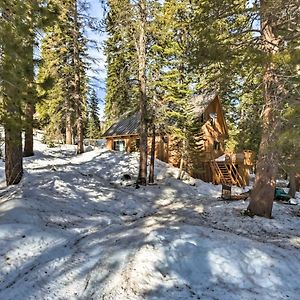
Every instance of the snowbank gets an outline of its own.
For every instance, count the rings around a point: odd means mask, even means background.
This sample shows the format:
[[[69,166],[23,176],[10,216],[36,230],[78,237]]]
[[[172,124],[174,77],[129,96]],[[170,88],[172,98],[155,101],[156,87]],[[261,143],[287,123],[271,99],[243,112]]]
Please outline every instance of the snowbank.
[[[238,299],[298,299],[300,292],[300,207],[274,203],[274,219],[250,218],[242,215],[241,211],[249,205],[246,201],[226,202],[219,200],[220,188],[186,176],[182,182],[176,179],[178,170],[159,161],[156,162],[157,184],[136,189],[134,183],[138,165],[138,155],[97,149],[76,157],[74,146],[51,148],[37,143],[35,157],[25,159],[25,175],[20,185],[6,189],[0,196],[0,299],[123,299]]]

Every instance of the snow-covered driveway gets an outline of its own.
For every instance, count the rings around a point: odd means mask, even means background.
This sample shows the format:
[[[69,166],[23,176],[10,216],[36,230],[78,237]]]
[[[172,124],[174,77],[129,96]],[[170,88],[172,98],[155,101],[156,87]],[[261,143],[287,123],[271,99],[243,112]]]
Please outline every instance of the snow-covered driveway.
[[[26,172],[21,185],[0,192],[0,300],[37,299],[249,299],[300,299],[300,217],[299,206],[288,206],[276,204],[274,208],[274,219],[268,220],[257,218],[252,219],[241,215],[240,210],[248,206],[246,202],[225,203],[217,200],[219,188],[198,181],[192,182],[189,178],[184,182],[174,180],[175,169],[157,161],[158,184],[144,188],[135,189],[130,180],[124,180],[124,173],[133,177],[137,172],[137,156],[98,150],[75,157],[73,147],[49,149],[39,144],[37,155],[25,162]]]

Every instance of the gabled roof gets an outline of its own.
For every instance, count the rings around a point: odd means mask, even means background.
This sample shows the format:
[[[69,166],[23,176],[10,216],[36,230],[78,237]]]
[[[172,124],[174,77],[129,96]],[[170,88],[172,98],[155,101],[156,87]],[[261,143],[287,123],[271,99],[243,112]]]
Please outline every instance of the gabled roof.
[[[122,119],[111,126],[103,135],[103,137],[113,137],[131,135],[139,135],[140,113],[136,113],[127,118]],[[189,101],[190,107],[193,114],[195,118],[199,117],[207,108],[210,104],[218,95],[216,91],[211,92],[206,91],[201,94],[193,96]]]
[[[136,113],[131,116],[125,119],[122,119],[118,122],[112,125],[103,135],[103,137],[110,137],[128,135],[135,135],[139,134],[140,114]]]
[[[214,100],[217,96],[218,95],[216,91],[206,91],[202,93],[203,94],[193,96],[189,101],[190,106],[193,114],[196,118],[200,117],[201,115]]]

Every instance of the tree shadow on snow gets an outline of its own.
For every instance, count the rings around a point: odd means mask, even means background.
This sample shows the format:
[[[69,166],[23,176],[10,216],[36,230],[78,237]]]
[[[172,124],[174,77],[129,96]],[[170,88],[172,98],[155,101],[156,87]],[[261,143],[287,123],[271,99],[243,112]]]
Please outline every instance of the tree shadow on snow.
[[[104,152],[79,164],[73,162],[54,164],[54,168],[34,166],[10,200],[0,204],[0,234],[10,226],[14,232],[1,242],[0,262],[4,267],[1,272],[0,291],[0,299],[54,299],[132,299],[136,297],[143,299],[224,299],[248,299],[264,290],[268,293],[266,297],[285,297],[291,290],[291,296],[297,295],[293,283],[286,283],[285,274],[291,277],[297,271],[292,258],[288,262],[291,269],[289,273],[277,259],[271,257],[272,251],[277,255],[279,250],[262,245],[257,250],[250,239],[242,238],[236,239],[236,235],[205,226],[205,200],[195,196],[195,192],[184,183],[171,178],[164,179],[155,186],[142,187],[137,190],[132,186],[122,186],[119,181],[125,171],[133,177],[136,172],[136,168],[133,163],[135,159],[127,155],[125,161],[122,155]],[[6,258],[18,260],[17,264],[8,267]],[[41,154],[37,157],[50,163],[54,156],[45,157]],[[27,247],[32,253],[25,254]]]

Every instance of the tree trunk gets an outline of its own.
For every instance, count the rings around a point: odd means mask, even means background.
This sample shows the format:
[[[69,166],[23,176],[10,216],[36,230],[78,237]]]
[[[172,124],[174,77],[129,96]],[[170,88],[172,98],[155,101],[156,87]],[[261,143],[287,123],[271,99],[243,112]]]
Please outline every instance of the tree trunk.
[[[73,144],[73,137],[72,122],[72,118],[70,108],[70,102],[71,101],[67,100],[65,102],[65,108],[66,126],[66,144],[69,145]]]
[[[180,161],[179,169],[177,177],[177,178],[179,181],[182,177],[183,172],[184,160],[184,153],[182,153]]]
[[[179,170],[177,177],[178,180],[182,179],[182,178],[184,174],[184,169],[183,171],[185,159],[187,156],[187,141],[185,139],[181,142],[183,143],[182,146],[182,152],[180,161]],[[187,132],[185,128],[184,131],[184,135],[186,139],[187,134],[185,133]]]
[[[22,134],[21,127],[17,125],[18,126],[14,126],[5,125],[5,167],[6,181],[7,185],[18,184],[22,178],[23,172],[23,166],[22,143]],[[21,123],[21,119],[17,120]]]
[[[251,193],[251,198],[248,210],[251,215],[256,215],[271,218],[276,181],[276,177],[278,169],[279,156],[276,149],[276,143],[281,126],[280,113],[284,91],[283,85],[281,84],[277,73],[276,67],[273,62],[268,62],[265,71],[263,78],[264,94],[265,105],[262,118],[263,120],[263,126],[262,137],[260,145],[258,159],[256,169],[256,177],[253,189]],[[267,11],[269,10],[267,2],[261,0],[261,19],[262,41],[266,54],[270,55],[277,53],[280,40],[275,36],[273,27],[274,21],[271,12]]]
[[[22,130],[22,106],[24,98],[24,83],[25,75],[24,68],[27,61],[28,57],[23,52],[28,50],[23,48],[24,41],[28,43],[28,30],[22,31],[23,35],[19,35],[22,27],[22,20],[19,15],[14,14],[14,10],[10,11],[11,2],[7,2],[2,7],[8,15],[1,14],[1,22],[5,19],[9,21],[5,27],[5,35],[1,36],[0,55],[0,88],[1,124],[3,122],[5,138],[5,173],[7,185],[18,184],[22,178],[23,172]],[[18,9],[18,3],[13,3],[16,7]]]
[[[34,110],[34,106],[32,103],[28,103],[26,109],[26,121],[25,134],[24,149],[23,156],[25,157],[29,157],[34,155],[33,146],[33,120]]]
[[[83,138],[84,140],[83,133],[83,122],[82,113],[81,111],[79,112],[78,110],[77,119],[77,154],[80,154],[84,153],[84,149]]]
[[[146,0],[139,0],[140,15],[139,38],[137,49],[138,55],[139,75],[139,91],[140,113],[140,149],[139,173],[138,175],[137,184],[146,185],[147,181],[147,107],[146,84],[146,35],[145,31],[146,23]]]
[[[288,195],[292,197],[293,198],[295,198],[296,192],[296,175],[294,171],[291,171],[289,175],[289,190]]]
[[[150,165],[149,176],[149,183],[154,183],[154,177],[155,159],[155,155],[156,137],[156,133],[155,126],[153,123],[152,128],[152,134],[151,151]]]
[[[25,52],[28,56],[26,60],[27,65],[28,69],[28,74],[26,71],[27,81],[27,89],[25,113],[26,122],[25,127],[25,135],[24,148],[23,157],[29,157],[34,155],[33,146],[33,118],[35,111],[35,105],[37,96],[36,91],[34,84],[34,49],[35,37],[33,33],[31,33],[28,38],[28,42],[30,45]],[[33,23],[35,18],[35,10],[38,6],[36,1],[32,1],[32,8],[29,13],[29,17],[32,23],[31,24],[32,29],[34,29],[35,24]]]
[[[296,192],[300,192],[300,174],[296,174],[295,177],[295,186]]]
[[[74,66],[75,70],[74,87],[74,95],[76,108],[77,126],[77,154],[80,154],[84,152],[83,139],[83,119],[82,115],[83,105],[83,101],[81,93],[81,79],[80,72],[81,70],[80,65],[81,65],[80,61],[79,48],[79,32],[78,15],[78,11],[77,0],[74,0],[74,27],[73,31],[74,55]]]

